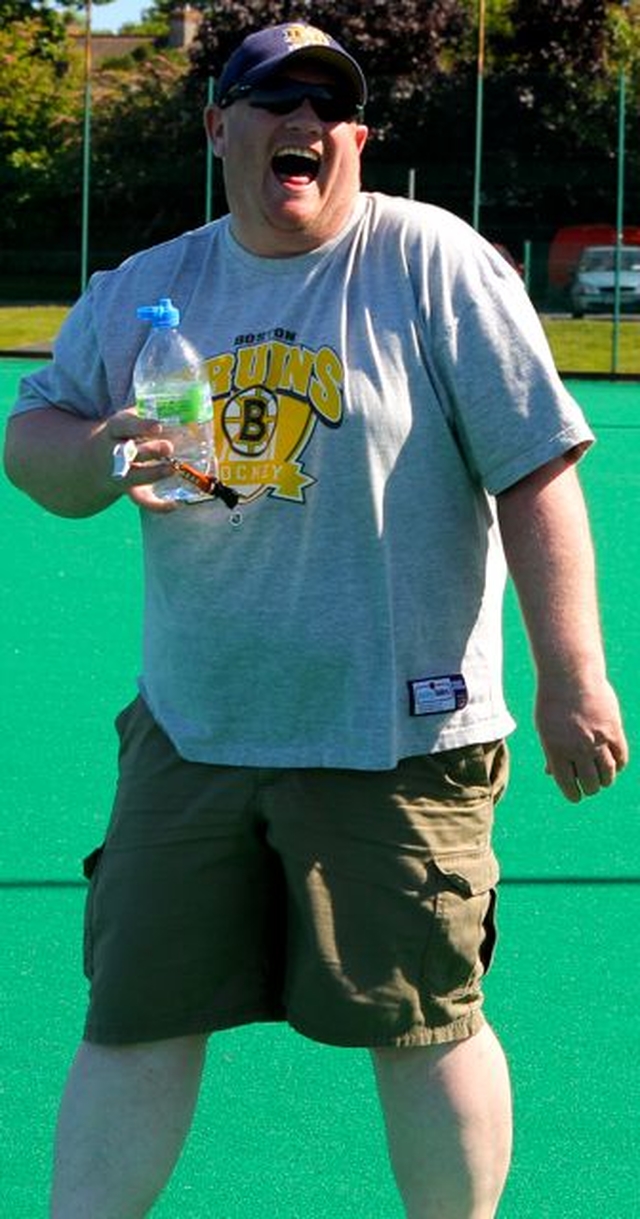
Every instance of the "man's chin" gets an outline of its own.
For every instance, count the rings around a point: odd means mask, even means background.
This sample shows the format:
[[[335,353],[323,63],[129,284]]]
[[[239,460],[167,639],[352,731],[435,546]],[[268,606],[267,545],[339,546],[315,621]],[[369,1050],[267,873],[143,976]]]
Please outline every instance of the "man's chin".
[[[321,210],[318,198],[310,192],[297,192],[280,201],[269,209],[268,218],[272,230],[277,233],[306,234],[313,240],[318,237],[322,229]]]

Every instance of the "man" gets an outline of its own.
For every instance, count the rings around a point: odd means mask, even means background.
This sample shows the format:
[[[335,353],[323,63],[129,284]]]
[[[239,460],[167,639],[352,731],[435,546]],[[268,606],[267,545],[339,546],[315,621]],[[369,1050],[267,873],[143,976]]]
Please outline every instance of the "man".
[[[101,511],[125,491],[140,505],[148,582],[140,697],[120,716],[120,779],[106,844],[89,858],[86,969],[91,981],[90,1015],[60,1111],[52,1208],[53,1219],[129,1219],[146,1214],[171,1172],[189,1128],[210,1032],[247,1021],[286,1019],[304,1035],[335,1045],[368,1047],[372,1053],[398,1187],[409,1219],[489,1219],[497,1209],[511,1154],[509,1081],[504,1056],[482,1013],[481,979],[491,960],[497,868],[491,845],[493,809],[507,782],[504,737],[513,726],[502,697],[500,616],[505,554],[520,597],[538,674],[537,723],[548,771],[571,802],[610,785],[628,757],[617,701],[607,680],[599,627],[591,541],[575,465],[593,437],[554,370],[537,320],[518,279],[494,250],[456,218],[433,207],[359,192],[366,86],[359,66],[339,44],[314,28],[289,23],[249,36],[227,63],[205,125],[223,163],[230,215],[95,277],[59,336],[53,365],[25,382],[7,434],[6,463],[11,479],[51,511],[76,516]],[[206,358],[215,402],[219,474],[241,497],[232,514],[218,501],[178,508],[154,497],[153,483],[171,471],[169,437],[129,408],[133,362],[144,338],[134,308],[166,294],[182,308],[184,329]],[[124,480],[112,478],[112,450],[133,437],[138,452]]]

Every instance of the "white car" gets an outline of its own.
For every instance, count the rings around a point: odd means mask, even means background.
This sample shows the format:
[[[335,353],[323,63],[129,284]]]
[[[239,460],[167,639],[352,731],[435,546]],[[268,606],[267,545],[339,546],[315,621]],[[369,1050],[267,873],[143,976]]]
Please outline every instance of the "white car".
[[[571,289],[571,304],[573,316],[579,318],[588,312],[604,311],[613,312],[615,303],[616,246],[589,246],[583,250]],[[625,246],[620,248],[620,308],[623,313],[640,309],[640,246]]]

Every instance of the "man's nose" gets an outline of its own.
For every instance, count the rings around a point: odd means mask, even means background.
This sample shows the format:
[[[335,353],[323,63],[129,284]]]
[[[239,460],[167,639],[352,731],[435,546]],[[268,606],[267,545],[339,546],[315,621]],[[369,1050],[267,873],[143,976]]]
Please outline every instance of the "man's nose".
[[[287,125],[294,128],[299,127],[321,129],[322,123],[308,98],[304,98],[296,108],[287,118]]]

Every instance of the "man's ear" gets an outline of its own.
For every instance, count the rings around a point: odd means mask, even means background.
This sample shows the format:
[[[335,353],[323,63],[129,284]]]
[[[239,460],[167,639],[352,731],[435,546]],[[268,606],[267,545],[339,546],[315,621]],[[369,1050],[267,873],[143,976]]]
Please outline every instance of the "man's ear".
[[[220,157],[224,157],[224,126],[223,111],[217,106],[213,104],[206,107],[204,113],[204,124],[207,137],[216,156]]]
[[[369,129],[365,124],[359,123],[356,129],[356,144],[359,154],[362,154],[365,145],[369,134]]]

